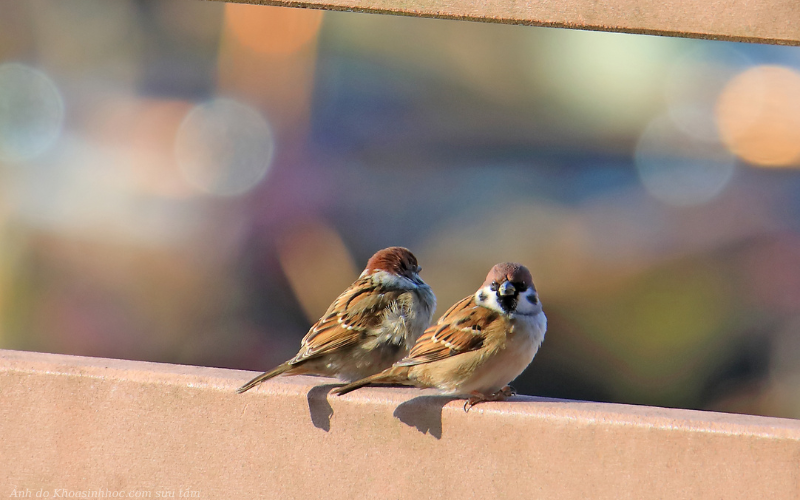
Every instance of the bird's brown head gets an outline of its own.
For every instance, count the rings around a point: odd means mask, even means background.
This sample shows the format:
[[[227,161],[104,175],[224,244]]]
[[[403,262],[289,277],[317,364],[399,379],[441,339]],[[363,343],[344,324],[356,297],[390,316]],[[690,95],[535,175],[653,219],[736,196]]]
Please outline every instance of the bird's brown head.
[[[534,286],[530,271],[523,265],[516,263],[507,262],[495,265],[490,271],[487,276],[483,286],[494,286],[498,287],[509,281],[519,293]]]
[[[508,313],[514,312],[523,314],[531,310],[541,309],[533,282],[531,274],[527,268],[521,264],[505,262],[495,265],[489,272],[481,289],[478,293],[480,301],[484,303],[494,297],[491,301],[499,305],[502,310]]]
[[[368,261],[365,271],[369,273],[376,271],[384,271],[408,278],[413,280],[421,270],[416,258],[408,249],[401,247],[389,247],[375,253]]]

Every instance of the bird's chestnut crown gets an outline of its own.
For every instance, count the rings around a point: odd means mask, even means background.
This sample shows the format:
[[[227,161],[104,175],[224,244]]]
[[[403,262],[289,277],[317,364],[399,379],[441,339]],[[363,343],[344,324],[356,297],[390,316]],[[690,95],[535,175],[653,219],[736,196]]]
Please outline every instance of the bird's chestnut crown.
[[[507,282],[513,284],[517,292],[523,292],[529,288],[534,288],[531,274],[527,268],[521,264],[506,262],[494,266],[489,272],[483,285],[484,287],[489,286],[492,291],[497,291],[500,286]]]
[[[369,260],[366,267],[366,272],[380,271],[384,271],[388,272],[411,279],[422,270],[416,258],[408,249],[401,247],[389,247],[375,253]]]

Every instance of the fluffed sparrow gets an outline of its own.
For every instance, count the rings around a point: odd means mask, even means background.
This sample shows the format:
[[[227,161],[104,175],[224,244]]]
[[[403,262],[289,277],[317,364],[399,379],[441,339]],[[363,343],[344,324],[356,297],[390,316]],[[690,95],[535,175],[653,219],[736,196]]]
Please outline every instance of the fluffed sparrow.
[[[470,396],[464,406],[465,412],[478,402],[502,400],[514,394],[507,384],[520,375],[533,359],[544,338],[547,321],[528,269],[520,264],[502,262],[492,268],[482,286],[476,293],[461,300],[451,307],[434,326],[429,327],[415,344],[408,355],[385,371],[346,385],[332,392],[342,395],[371,383],[412,385],[423,388],[435,388],[448,395]]]
[[[302,341],[300,350],[296,356],[270,371],[263,373],[238,389],[238,393],[242,393],[263,382],[281,374],[293,375],[310,374],[336,377],[344,381],[353,381],[382,371],[407,354],[417,339],[429,325],[436,306],[436,300],[431,288],[418,276],[421,269],[415,256],[406,248],[390,247],[379,251],[372,256],[358,279],[331,304],[325,314],[311,328]]]

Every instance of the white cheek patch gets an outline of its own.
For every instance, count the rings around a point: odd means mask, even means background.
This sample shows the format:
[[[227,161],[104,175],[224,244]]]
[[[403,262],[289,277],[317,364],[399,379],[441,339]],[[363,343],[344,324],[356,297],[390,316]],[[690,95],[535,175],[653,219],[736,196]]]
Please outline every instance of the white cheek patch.
[[[496,292],[492,291],[490,287],[486,286],[478,290],[475,295],[475,299],[477,304],[500,313],[506,314],[504,310],[498,301]]]
[[[516,313],[524,315],[534,314],[541,312],[542,308],[535,291],[529,287],[526,291],[520,294],[517,302]]]
[[[513,313],[524,315],[532,315],[541,312],[542,308],[535,291],[531,287],[524,292],[519,294],[515,311]],[[480,305],[501,313],[506,314],[498,299],[497,294],[487,286],[478,290],[475,295],[476,302]]]

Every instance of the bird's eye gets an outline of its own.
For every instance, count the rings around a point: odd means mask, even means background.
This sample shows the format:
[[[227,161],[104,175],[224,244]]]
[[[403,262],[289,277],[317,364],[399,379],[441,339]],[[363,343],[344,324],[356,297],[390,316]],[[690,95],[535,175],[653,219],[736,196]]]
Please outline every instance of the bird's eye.
[[[527,290],[527,285],[523,283],[517,283],[519,284],[515,284],[515,288],[516,288],[518,292],[523,292]]]
[[[490,286],[491,291],[497,291],[498,287],[498,285],[496,281],[493,281]]]

